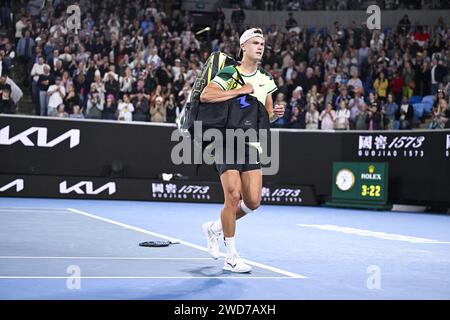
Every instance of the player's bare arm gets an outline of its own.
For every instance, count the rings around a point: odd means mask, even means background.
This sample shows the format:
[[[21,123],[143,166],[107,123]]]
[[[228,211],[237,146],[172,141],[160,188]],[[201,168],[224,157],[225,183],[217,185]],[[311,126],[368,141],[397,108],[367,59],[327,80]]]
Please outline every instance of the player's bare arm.
[[[216,83],[210,82],[205,88],[202,93],[200,97],[200,102],[205,103],[214,103],[221,102],[243,95],[250,94],[254,92],[253,86],[249,83],[247,83],[242,87],[231,90],[222,90]]]

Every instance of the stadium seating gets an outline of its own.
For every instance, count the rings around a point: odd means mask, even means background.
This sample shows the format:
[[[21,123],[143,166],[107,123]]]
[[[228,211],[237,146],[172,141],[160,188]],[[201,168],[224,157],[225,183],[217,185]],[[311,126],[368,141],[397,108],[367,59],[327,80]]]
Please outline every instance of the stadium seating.
[[[431,95],[427,96],[424,96],[422,100],[422,103],[426,105],[425,106],[424,109],[425,113],[431,113],[433,105],[435,101],[435,96]]]
[[[413,105],[417,103],[420,103],[422,99],[422,97],[420,96],[411,96],[409,99],[409,103]]]
[[[412,104],[413,106],[414,112],[414,116],[418,118],[419,119],[421,119],[424,115],[426,104],[421,102],[420,103],[416,103]]]

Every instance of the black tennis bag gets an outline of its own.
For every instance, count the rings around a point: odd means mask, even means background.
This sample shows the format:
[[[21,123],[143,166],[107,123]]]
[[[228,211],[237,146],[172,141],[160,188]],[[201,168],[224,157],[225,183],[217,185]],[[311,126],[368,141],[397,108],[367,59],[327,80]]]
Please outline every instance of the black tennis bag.
[[[188,117],[185,122],[185,127],[192,136],[194,129],[194,121],[202,122],[202,132],[196,132],[196,139],[201,133],[202,137],[205,131],[212,128],[221,130],[228,129],[240,129],[245,130],[252,129],[258,132],[261,129],[270,129],[270,124],[269,117],[264,105],[255,97],[251,95],[244,95],[221,102],[211,103],[202,103],[199,101],[192,101],[189,112],[187,113]],[[245,82],[237,69],[237,77],[236,82],[243,86]]]

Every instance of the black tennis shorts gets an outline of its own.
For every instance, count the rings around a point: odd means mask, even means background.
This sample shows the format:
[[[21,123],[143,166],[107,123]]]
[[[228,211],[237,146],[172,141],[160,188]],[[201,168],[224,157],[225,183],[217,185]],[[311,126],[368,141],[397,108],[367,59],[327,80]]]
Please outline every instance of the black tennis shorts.
[[[247,171],[261,169],[260,156],[257,149],[245,143],[245,150],[244,154],[240,158],[237,152],[237,147],[234,148],[234,156],[233,160],[225,158],[228,152],[226,147],[223,150],[223,159],[222,163],[215,163],[215,168],[221,176],[226,170],[237,170],[241,173]],[[230,156],[231,159],[231,153]]]

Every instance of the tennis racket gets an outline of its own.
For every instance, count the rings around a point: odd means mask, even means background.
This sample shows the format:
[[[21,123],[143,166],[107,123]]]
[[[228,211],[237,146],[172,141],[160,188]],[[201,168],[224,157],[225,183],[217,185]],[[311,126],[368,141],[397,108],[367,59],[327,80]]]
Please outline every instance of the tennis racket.
[[[166,247],[172,244],[176,244],[180,243],[180,240],[178,239],[174,239],[172,240],[152,240],[139,243],[139,246],[146,247]]]

